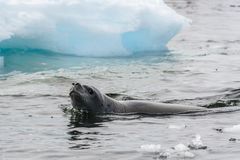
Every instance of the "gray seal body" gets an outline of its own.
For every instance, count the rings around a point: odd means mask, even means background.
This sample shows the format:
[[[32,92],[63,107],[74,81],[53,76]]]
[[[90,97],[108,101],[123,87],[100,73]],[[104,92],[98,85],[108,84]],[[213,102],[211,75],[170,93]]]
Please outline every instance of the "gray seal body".
[[[74,84],[70,92],[71,101],[74,108],[78,110],[86,110],[86,111],[98,114],[113,113],[132,113],[155,114],[177,114],[189,112],[194,112],[207,110],[206,108],[194,106],[181,105],[177,104],[157,103],[145,101],[136,100],[124,101],[118,101],[106,95],[101,93],[99,90],[94,87],[86,85],[82,85],[78,83]]]

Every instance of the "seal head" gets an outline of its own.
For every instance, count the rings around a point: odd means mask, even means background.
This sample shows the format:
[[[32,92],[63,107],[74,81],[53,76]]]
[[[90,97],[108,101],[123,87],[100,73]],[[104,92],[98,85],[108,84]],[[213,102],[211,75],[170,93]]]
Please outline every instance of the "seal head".
[[[98,113],[102,113],[104,109],[103,106],[103,100],[104,98],[100,92],[95,88],[91,86],[86,85],[82,85],[78,83],[73,83],[73,86],[70,91],[70,94],[69,94],[71,98],[72,104],[73,107],[78,110],[81,110],[89,112]]]

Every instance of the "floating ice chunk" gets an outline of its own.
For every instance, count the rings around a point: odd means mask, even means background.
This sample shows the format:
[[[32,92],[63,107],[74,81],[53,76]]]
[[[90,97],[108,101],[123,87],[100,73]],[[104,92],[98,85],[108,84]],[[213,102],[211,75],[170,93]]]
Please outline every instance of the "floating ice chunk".
[[[171,148],[166,149],[165,147],[165,149],[160,146],[162,145],[147,144],[149,145],[143,145],[139,148],[141,148],[141,151],[154,153],[158,153],[159,154],[158,157],[161,158],[170,158],[168,157],[174,158],[172,157],[176,158],[178,157],[185,158],[192,158],[196,156],[192,153],[191,153],[189,148],[183,144],[179,144]]]
[[[185,124],[179,125],[175,125],[171,124],[167,127],[170,129],[179,129],[177,130],[183,129],[187,127]]]
[[[161,150],[161,145],[159,144],[154,145],[156,144],[147,144],[145,145],[141,145],[141,147],[140,147],[142,151],[149,152],[160,152]]]
[[[191,149],[205,149],[208,147],[204,145],[203,144],[203,143],[201,139],[201,136],[200,135],[196,135],[195,138],[196,139],[193,139],[191,143],[190,143],[188,147]]]
[[[236,125],[235,125],[231,127],[225,128],[222,130],[223,132],[234,133],[240,133],[240,124]]]
[[[128,55],[133,53],[151,51],[158,51],[165,50],[167,44],[185,25],[189,23],[189,20],[178,14],[165,4],[163,0],[75,0],[0,0],[0,48],[41,49],[57,52],[88,56],[101,56]]]
[[[172,150],[166,150],[159,153],[159,158],[164,159],[165,159],[171,156],[172,152]]]
[[[194,154],[188,151],[186,151],[185,153],[184,151],[183,157],[186,158],[194,158],[196,156]]]
[[[179,151],[180,152],[185,151],[189,151],[189,148],[183,144],[179,144],[173,147],[175,151]]]
[[[186,158],[192,158],[196,156],[188,150],[191,150],[186,146],[183,144],[179,144],[173,147],[173,151],[172,154],[174,155],[175,153],[175,156]]]

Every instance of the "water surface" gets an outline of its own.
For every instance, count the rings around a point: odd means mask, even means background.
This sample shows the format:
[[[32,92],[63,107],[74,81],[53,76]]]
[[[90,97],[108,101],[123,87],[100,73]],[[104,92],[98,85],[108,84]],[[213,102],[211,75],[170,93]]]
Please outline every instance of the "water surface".
[[[239,26],[240,8],[237,0],[226,1],[222,0],[216,0],[212,1],[202,0],[195,1],[191,0],[166,0],[167,4],[186,17],[192,19],[192,25],[176,37],[169,44],[169,51],[158,53],[138,56],[126,57],[90,58],[55,54],[43,51],[17,51],[5,57],[6,66],[1,69],[0,84],[0,159],[7,160],[20,159],[61,159],[65,160],[84,159],[139,159],[164,159],[166,154],[168,159],[183,159],[187,158],[194,159],[239,159],[240,147],[239,126],[240,114],[238,110],[240,94],[240,71],[239,60],[240,37]],[[89,116],[70,112],[71,105],[68,95],[72,82],[79,82],[95,86],[105,93],[110,93],[117,99],[124,99],[133,98],[159,102],[166,102],[195,105],[209,107],[216,107],[217,113],[185,115],[161,116],[133,115],[115,115]],[[171,148],[179,144],[189,145],[194,140],[196,135],[200,135],[205,149],[196,149],[187,151],[177,150],[170,152]],[[25,52],[30,52],[30,56],[26,56]],[[162,149],[157,149],[160,144]]]

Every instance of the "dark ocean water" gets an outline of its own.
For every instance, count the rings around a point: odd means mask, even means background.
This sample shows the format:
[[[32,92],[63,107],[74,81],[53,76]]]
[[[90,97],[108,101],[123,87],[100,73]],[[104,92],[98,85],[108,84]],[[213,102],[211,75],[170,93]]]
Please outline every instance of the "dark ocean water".
[[[169,50],[165,52],[124,57],[91,58],[57,54],[40,50],[5,50],[0,53],[5,55],[4,59],[5,65],[1,67],[0,85],[0,160],[55,159],[73,160],[80,159],[152,159],[225,159],[238,160],[240,155],[240,77],[240,34],[239,30],[240,24],[240,3],[236,0],[214,0],[210,1],[204,0],[165,0],[167,4],[179,13],[191,19],[192,24],[172,40],[168,46]],[[117,99],[125,99],[132,98],[160,102],[165,102],[203,106],[216,109],[211,113],[165,116],[129,115],[113,115],[89,116],[70,112],[71,105],[68,94],[72,82],[79,82],[95,86],[105,93],[109,93]],[[191,150],[186,146],[192,145]]]

